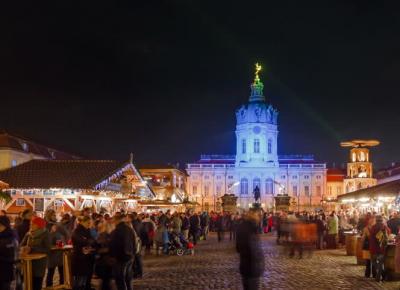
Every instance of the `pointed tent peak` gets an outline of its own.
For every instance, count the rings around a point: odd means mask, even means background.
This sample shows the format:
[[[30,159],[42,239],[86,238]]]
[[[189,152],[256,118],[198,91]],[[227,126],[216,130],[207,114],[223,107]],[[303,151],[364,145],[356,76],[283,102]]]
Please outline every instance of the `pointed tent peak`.
[[[131,152],[129,156],[129,162],[132,163],[133,163],[133,153]]]
[[[254,81],[251,85],[251,94],[249,100],[251,102],[261,101],[265,101],[265,97],[263,95],[263,90],[264,86],[260,79],[259,74],[262,69],[262,66],[258,63],[256,63],[255,66],[255,76]]]

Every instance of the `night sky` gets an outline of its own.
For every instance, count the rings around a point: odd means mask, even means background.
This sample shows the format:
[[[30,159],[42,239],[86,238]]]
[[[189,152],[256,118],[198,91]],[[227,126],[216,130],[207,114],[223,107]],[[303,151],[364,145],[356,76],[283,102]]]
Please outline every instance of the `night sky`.
[[[89,1],[53,1],[27,3],[1,9],[0,77],[0,127],[48,145],[90,158],[127,159],[131,151],[138,164],[184,163],[196,161],[201,153],[232,154],[235,150],[235,108],[248,100],[255,62],[260,62],[264,69],[261,75],[265,96],[280,112],[279,154],[313,153],[318,160],[340,164],[346,161],[347,151],[339,146],[340,141],[357,138],[376,138],[383,143],[372,152],[377,167],[387,166],[393,161],[399,161],[400,129],[399,99],[400,85],[400,10],[388,1],[258,1],[127,1],[121,4],[110,0],[107,5]]]

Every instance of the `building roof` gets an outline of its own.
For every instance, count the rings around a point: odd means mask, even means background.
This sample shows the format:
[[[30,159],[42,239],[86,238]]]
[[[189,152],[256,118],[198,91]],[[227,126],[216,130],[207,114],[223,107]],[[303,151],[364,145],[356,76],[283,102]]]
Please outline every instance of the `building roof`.
[[[394,180],[396,181],[391,181],[386,183],[380,184],[348,193],[338,196],[338,200],[341,201],[344,199],[356,199],[368,197],[369,198],[374,198],[380,196],[397,196],[400,192],[400,180]]]
[[[62,188],[85,189],[92,189],[105,179],[111,176],[130,163],[126,161],[102,160],[32,160],[17,166],[6,170],[0,171],[0,180],[8,184],[10,188]]]
[[[393,176],[400,175],[400,163],[398,162],[393,162],[390,167],[385,168],[378,171],[375,175],[377,179],[381,179]]]
[[[80,157],[75,155],[71,154],[49,147],[39,144],[33,141],[17,135],[15,134],[11,134],[4,130],[5,129],[0,129],[0,149],[9,149],[19,151],[24,153],[37,155],[47,159],[59,159],[63,160],[76,159],[80,159]]]
[[[309,164],[324,163],[316,161],[313,155],[279,155],[278,158],[280,164]],[[201,155],[200,160],[199,160],[193,164],[235,164],[235,155]]]
[[[343,180],[346,175],[346,171],[344,169],[332,168],[328,168],[327,173],[327,182],[342,182]]]

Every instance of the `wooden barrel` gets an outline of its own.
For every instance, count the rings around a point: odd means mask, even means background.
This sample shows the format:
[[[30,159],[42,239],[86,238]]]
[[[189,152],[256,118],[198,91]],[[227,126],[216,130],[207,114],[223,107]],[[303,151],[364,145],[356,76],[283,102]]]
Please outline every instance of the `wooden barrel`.
[[[357,237],[355,234],[346,234],[345,238],[346,250],[346,254],[349,256],[354,256],[356,255]]]
[[[357,262],[358,265],[365,265],[365,261],[362,257],[363,250],[362,247],[363,246],[362,242],[362,238],[361,236],[357,236],[356,254]]]

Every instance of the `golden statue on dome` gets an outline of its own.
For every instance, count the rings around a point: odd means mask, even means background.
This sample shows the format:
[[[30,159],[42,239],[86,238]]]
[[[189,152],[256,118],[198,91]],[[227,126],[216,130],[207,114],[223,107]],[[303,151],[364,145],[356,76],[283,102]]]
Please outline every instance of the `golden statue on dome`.
[[[259,63],[256,63],[255,66],[255,78],[254,82],[256,83],[260,82],[259,73],[261,71],[262,67]]]

